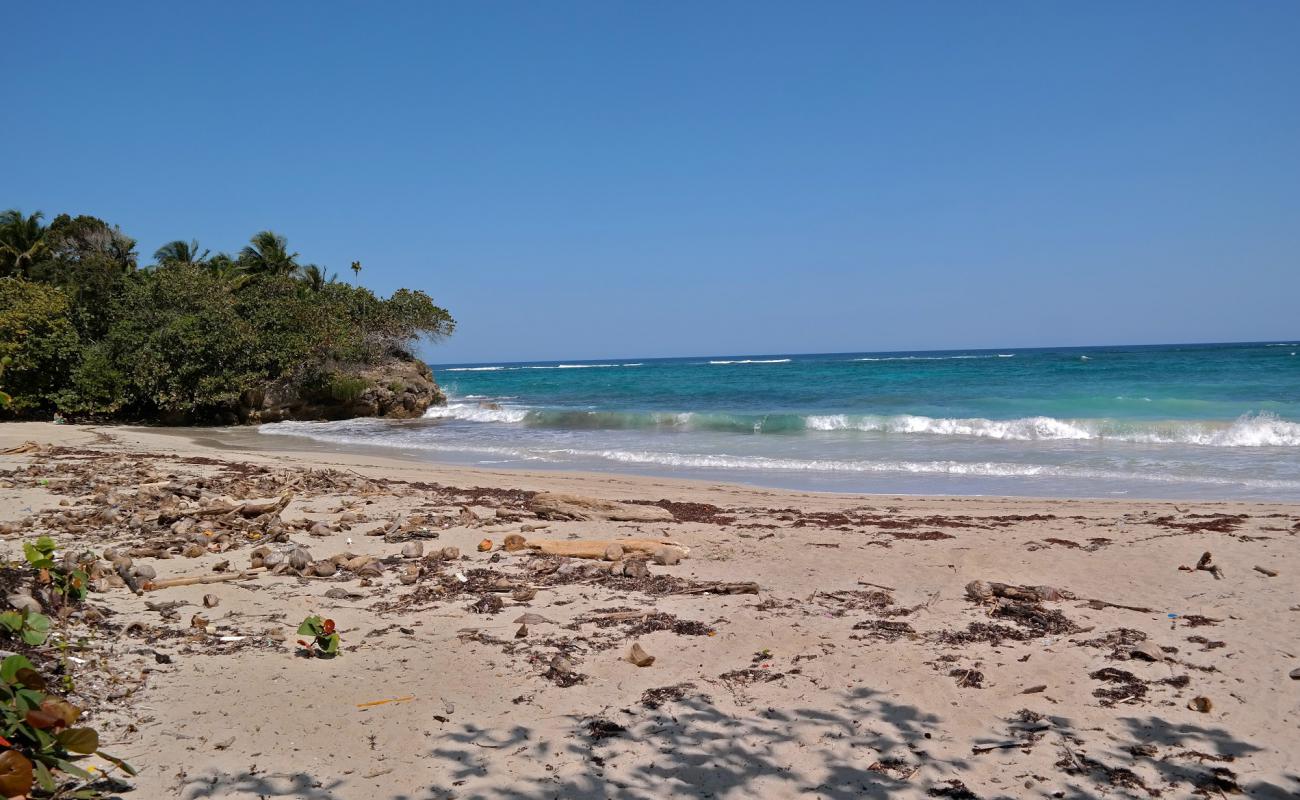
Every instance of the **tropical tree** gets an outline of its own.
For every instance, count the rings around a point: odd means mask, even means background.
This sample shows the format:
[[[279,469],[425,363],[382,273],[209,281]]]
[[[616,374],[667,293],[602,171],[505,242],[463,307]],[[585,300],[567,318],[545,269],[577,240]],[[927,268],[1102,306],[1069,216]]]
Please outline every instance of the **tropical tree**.
[[[86,340],[94,340],[103,335],[107,324],[108,303],[125,278],[137,270],[135,240],[121,232],[119,228],[93,216],[59,214],[51,223],[45,233],[45,247],[41,257],[26,270],[26,278],[61,286],[72,301],[74,318],[80,335]]]
[[[319,292],[323,290],[326,285],[336,282],[337,274],[326,274],[325,270],[313,264],[305,266],[301,270],[301,279],[304,285],[314,292]]]
[[[289,252],[286,237],[268,230],[259,232],[252,237],[249,244],[240,251],[238,261],[242,269],[251,275],[276,275],[297,276],[302,268],[297,262],[298,254]]]
[[[47,228],[41,224],[42,212],[38,211],[26,217],[17,208],[0,213],[0,276],[19,275],[25,274],[33,264],[42,258],[48,248],[48,243],[46,238]]]
[[[202,266],[223,285],[236,289],[245,285],[250,278],[249,274],[242,269],[238,261],[226,253],[217,253],[204,261]]]
[[[362,265],[360,261],[353,261],[351,264],[351,268],[354,273],[355,279],[359,286],[359,275],[362,269]]]
[[[154,255],[155,261],[161,265],[187,264],[194,265],[203,265],[207,262],[210,250],[204,249],[200,252],[200,247],[197,240],[186,241],[182,240],[175,240],[164,245],[157,250]]]

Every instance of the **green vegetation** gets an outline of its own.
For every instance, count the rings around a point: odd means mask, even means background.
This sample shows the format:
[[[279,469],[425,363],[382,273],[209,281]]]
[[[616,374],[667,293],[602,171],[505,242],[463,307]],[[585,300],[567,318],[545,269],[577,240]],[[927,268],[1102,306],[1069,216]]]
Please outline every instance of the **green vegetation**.
[[[48,681],[25,654],[12,654],[0,661],[0,797],[63,798],[97,799],[107,795],[104,769],[93,773],[75,763],[81,758],[94,754],[125,773],[135,775],[131,767],[119,759],[99,751],[99,736],[95,729],[77,724],[82,710],[49,691]],[[0,613],[0,636],[5,647],[15,647],[35,657],[44,652],[54,619],[35,610],[41,607],[34,594],[57,606],[60,620],[70,608],[84,602],[88,578],[84,570],[67,558],[61,563],[56,557],[56,544],[47,536],[22,545],[29,570],[25,575],[10,565],[5,567],[9,580],[17,574],[22,582],[29,578],[32,586],[15,586],[16,594],[31,593],[13,609]],[[70,676],[64,675],[65,688],[71,688]],[[66,639],[57,644],[66,654]]]
[[[340,637],[335,628],[335,622],[331,619],[323,619],[319,616],[313,615],[306,617],[297,630],[297,634],[301,636],[312,636],[311,641],[298,639],[298,644],[304,648],[309,654],[324,658],[331,658],[339,653]]]
[[[72,416],[212,421],[229,419],[246,396],[280,381],[307,388],[340,401],[355,400],[368,384],[350,373],[389,358],[410,358],[417,340],[445,337],[454,330],[455,321],[424,292],[401,289],[385,299],[360,286],[343,283],[318,265],[301,263],[282,235],[260,231],[235,256],[205,250],[197,241],[175,240],[156,250],[153,264],[139,268],[133,239],[97,217],[59,215],[46,227],[43,214],[0,213],[0,386],[4,391],[0,414],[41,417],[57,411]]]

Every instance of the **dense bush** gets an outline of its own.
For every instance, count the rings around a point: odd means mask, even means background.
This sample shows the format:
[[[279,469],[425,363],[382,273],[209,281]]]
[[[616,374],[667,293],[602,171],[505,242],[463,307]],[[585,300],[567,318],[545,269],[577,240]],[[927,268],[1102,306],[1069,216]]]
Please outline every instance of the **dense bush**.
[[[8,358],[2,379],[5,390],[12,397],[11,410],[17,414],[50,406],[64,387],[79,359],[81,348],[80,338],[72,319],[72,305],[67,295],[57,287],[11,278],[1,278],[0,283],[0,359]]]
[[[353,400],[366,386],[346,374],[349,369],[409,354],[419,339],[445,336],[454,329],[454,320],[425,293],[403,289],[384,299],[361,287],[342,284],[314,265],[300,265],[282,236],[262,231],[235,257],[202,251],[197,242],[175,241],[158,250],[154,265],[138,270],[133,240],[97,218],[60,216],[47,228],[40,224],[40,215],[0,214],[0,358],[9,357],[0,385],[13,399],[6,413],[26,415],[56,411],[76,415],[216,419],[236,408],[243,393],[284,380]]]

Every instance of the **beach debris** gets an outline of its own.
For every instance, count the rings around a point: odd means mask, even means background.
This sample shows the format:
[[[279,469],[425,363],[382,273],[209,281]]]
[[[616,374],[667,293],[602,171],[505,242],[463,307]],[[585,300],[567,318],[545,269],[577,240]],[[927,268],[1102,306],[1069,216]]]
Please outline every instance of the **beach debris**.
[[[144,591],[152,591],[182,586],[215,583],[253,578],[255,574],[248,572],[241,572],[237,573],[211,574],[163,579],[144,583],[142,587]]]
[[[616,542],[611,542],[605,547],[603,555],[604,560],[614,562],[621,561],[624,556],[624,551],[621,545]]]
[[[710,593],[715,594],[759,594],[759,584],[751,582],[737,582],[733,583],[717,582],[709,582],[690,586],[677,590],[674,594],[681,594],[685,595]]]
[[[511,594],[512,600],[522,603],[533,600],[537,594],[537,589],[532,587],[518,587]]]
[[[528,635],[528,629],[526,624],[521,624],[514,634],[515,638],[519,639],[524,638]]]
[[[638,667],[647,667],[652,665],[655,660],[655,656],[650,655],[641,647],[639,643],[633,643],[630,648],[626,656],[626,660]]]
[[[1257,565],[1252,569],[1268,577],[1276,577],[1280,574],[1277,571]]]
[[[1187,708],[1202,713],[1209,713],[1213,707],[1213,703],[1209,698],[1202,696],[1198,696],[1189,701]]]
[[[34,441],[29,440],[15,446],[10,447],[0,452],[5,455],[17,455],[37,452],[41,449],[41,445]]]
[[[424,553],[423,542],[413,541],[403,545],[401,552],[402,558],[413,559],[421,558]]]
[[[611,546],[617,546],[621,553],[620,558],[630,553],[639,553],[650,556],[661,550],[673,549],[682,559],[689,554],[689,549],[673,540],[651,539],[589,540],[578,539],[568,540],[550,540],[526,539],[517,533],[505,536],[503,547],[508,553],[529,550],[541,554],[600,560],[617,560],[607,558],[613,551]]]
[[[530,502],[529,509],[540,518],[547,520],[611,521],[644,522],[670,522],[674,520],[673,514],[667,509],[657,506],[616,502],[574,495],[544,492],[536,494]]]
[[[1048,586],[1025,586],[977,580],[967,584],[965,590],[968,597],[978,602],[987,602],[996,598],[1032,602],[1068,600],[1075,599],[1074,595],[1067,591]]]
[[[414,695],[390,698],[386,698],[378,700],[365,702],[356,704],[356,707],[363,710],[389,704],[410,702],[416,699]]]
[[[204,594],[203,603],[204,607],[209,608],[216,608],[220,603],[220,599],[216,594]]]
[[[477,550],[480,552],[487,552],[491,550],[493,546],[492,540],[486,538],[481,540],[477,546]]]
[[[1163,662],[1166,658],[1165,653],[1154,643],[1150,641],[1144,641],[1134,646],[1129,652],[1131,657],[1154,662]]]
[[[1294,680],[1300,680],[1300,668],[1297,668],[1290,671],[1289,677]]]
[[[1217,581],[1223,578],[1222,570],[1212,563],[1212,555],[1210,551],[1206,551],[1202,555],[1194,567],[1180,566],[1179,569],[1183,571],[1206,571],[1211,573]]]
[[[678,564],[683,556],[682,551],[676,547],[660,547],[655,550],[652,557],[656,564],[663,566],[670,566]]]
[[[626,727],[612,721],[601,718],[596,718],[587,722],[587,728],[588,736],[594,741],[600,741],[604,739],[620,736],[626,732]]]

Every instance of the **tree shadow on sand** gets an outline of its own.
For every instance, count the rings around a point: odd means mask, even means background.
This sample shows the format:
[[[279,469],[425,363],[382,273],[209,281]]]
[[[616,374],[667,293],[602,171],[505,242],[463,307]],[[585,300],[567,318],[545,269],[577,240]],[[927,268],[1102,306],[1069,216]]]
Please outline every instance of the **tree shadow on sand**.
[[[607,709],[601,717],[574,718],[563,734],[543,733],[522,725],[490,730],[471,725],[443,734],[416,774],[397,770],[388,789],[363,788],[340,781],[325,784],[306,775],[225,775],[191,780],[185,800],[231,796],[341,800],[360,796],[376,800],[579,800],[685,798],[811,797],[834,800],[932,796],[958,798],[1057,797],[1075,800],[1133,797],[1297,797],[1300,781],[1295,774],[1263,773],[1251,761],[1267,749],[1238,738],[1221,726],[1171,722],[1154,715],[1118,717],[1108,732],[1061,716],[1042,717],[1025,711],[1005,720],[1012,747],[988,747],[998,738],[967,740],[948,735],[941,717],[871,689],[860,688],[841,693],[829,708],[752,708],[743,693],[734,713],[718,707],[706,695],[690,692],[657,708]],[[418,791],[407,787],[427,780],[428,767],[439,777]]]
[[[327,783],[306,773],[278,774],[255,774],[246,772],[236,774],[214,773],[202,777],[190,779],[182,796],[188,800],[201,800],[207,798],[221,798],[234,795],[264,798],[293,798],[301,800],[340,800],[342,796],[335,793],[343,783],[338,779]]]
[[[558,797],[579,800],[601,800],[613,796],[629,798],[813,795],[831,800],[892,797],[902,790],[917,791],[918,784],[907,780],[925,765],[940,765],[950,772],[965,768],[965,761],[944,761],[929,754],[926,748],[941,719],[912,706],[895,703],[871,689],[858,689],[847,692],[837,710],[769,708],[755,715],[736,717],[721,710],[705,696],[685,698],[658,712],[625,719],[626,729],[606,725],[613,720],[584,719],[557,750],[522,726],[497,735],[472,728],[448,736],[445,743],[431,752],[449,768],[447,785],[416,795],[400,795],[393,800],[422,800],[452,796],[488,800],[538,800]],[[588,768],[578,774],[517,781],[502,780],[501,785],[461,792],[453,787],[462,782],[491,777],[501,762],[489,763],[483,749],[542,764],[553,758],[584,763]],[[616,764],[628,763],[627,769],[613,769]],[[806,765],[801,769],[792,765],[796,759]]]
[[[1241,761],[1265,749],[1240,739],[1222,727],[1171,722],[1156,716],[1118,718],[1122,726],[1122,734],[1089,743],[1086,736],[1075,729],[1070,719],[1050,716],[1051,734],[1063,757],[1054,764],[1072,778],[1062,796],[1068,800],[1086,800],[1128,792],[1136,796],[1162,796],[1172,790],[1178,796],[1222,797],[1236,794],[1254,798],[1294,798],[1300,795],[1300,777],[1294,774],[1259,777],[1246,774],[1251,768]],[[1087,752],[1076,748],[1091,744]]]

